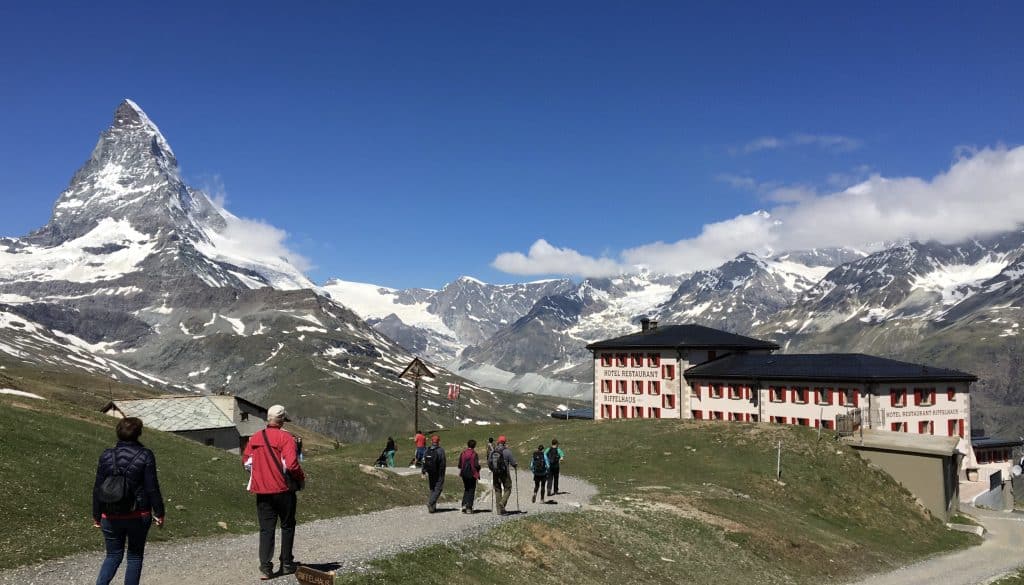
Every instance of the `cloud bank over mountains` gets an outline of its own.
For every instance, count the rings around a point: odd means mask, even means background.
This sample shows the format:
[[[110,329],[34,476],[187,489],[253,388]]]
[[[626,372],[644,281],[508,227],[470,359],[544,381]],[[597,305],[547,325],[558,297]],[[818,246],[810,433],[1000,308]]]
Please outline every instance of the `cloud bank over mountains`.
[[[844,190],[821,194],[806,191],[788,201],[777,197],[779,205],[769,210],[760,210],[703,226],[699,235],[672,242],[652,242],[621,251],[618,259],[589,257],[567,247],[557,247],[539,238],[525,254],[511,251],[497,255],[491,266],[516,275],[541,275],[558,274],[585,277],[599,277],[636,271],[642,266],[658,272],[678,273],[715,267],[745,251],[768,252],[840,246],[869,250],[879,242],[905,239],[953,243],[1017,228],[1024,223],[1024,147],[995,147],[962,153],[948,170],[928,180],[916,177],[885,178],[877,174]]]

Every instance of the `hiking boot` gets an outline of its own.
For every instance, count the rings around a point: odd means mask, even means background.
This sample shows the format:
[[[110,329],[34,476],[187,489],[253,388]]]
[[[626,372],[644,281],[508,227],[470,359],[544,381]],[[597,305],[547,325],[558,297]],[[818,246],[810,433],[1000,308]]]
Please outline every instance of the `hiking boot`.
[[[536,502],[537,494],[535,493],[532,495],[531,502],[535,503]]]
[[[260,567],[260,580],[268,580],[272,579],[276,577],[276,575],[273,570],[272,566],[268,567]]]
[[[289,563],[285,564],[282,564],[280,571],[280,575],[285,575],[294,574],[297,570],[299,563]]]

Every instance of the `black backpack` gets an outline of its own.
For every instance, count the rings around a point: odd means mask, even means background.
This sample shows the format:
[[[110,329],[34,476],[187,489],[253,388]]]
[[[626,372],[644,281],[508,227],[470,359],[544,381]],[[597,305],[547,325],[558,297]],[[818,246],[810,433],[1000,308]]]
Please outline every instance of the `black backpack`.
[[[138,457],[143,453],[140,449],[124,468],[119,468],[117,464],[118,458],[116,448],[113,455],[113,473],[104,478],[97,489],[97,498],[103,505],[105,512],[119,514],[128,513],[134,511],[137,503],[135,492],[127,476],[127,472]]]
[[[543,451],[535,451],[533,455],[532,468],[534,475],[544,475],[546,472],[545,456]]]
[[[547,458],[548,464],[550,468],[554,469],[559,467],[560,461],[558,450],[556,447],[552,447],[547,450]]]
[[[437,474],[441,472],[440,465],[440,458],[438,455],[439,447],[433,445],[427,449],[424,456],[424,469],[431,474]]]
[[[504,447],[495,448],[490,454],[488,461],[488,466],[494,475],[504,475],[508,473],[507,462],[503,455]]]

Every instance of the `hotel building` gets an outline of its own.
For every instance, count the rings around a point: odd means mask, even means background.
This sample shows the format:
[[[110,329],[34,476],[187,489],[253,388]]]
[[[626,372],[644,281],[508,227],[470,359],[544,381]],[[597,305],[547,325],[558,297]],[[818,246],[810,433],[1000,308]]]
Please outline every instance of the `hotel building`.
[[[978,379],[969,373],[859,354],[773,354],[778,345],[693,324],[658,327],[656,322],[643,319],[641,332],[587,345],[594,358],[594,415],[596,419],[651,418],[702,419],[775,423],[834,429],[839,415],[856,415],[862,428],[901,433],[965,438],[963,452],[970,452],[970,384]]]

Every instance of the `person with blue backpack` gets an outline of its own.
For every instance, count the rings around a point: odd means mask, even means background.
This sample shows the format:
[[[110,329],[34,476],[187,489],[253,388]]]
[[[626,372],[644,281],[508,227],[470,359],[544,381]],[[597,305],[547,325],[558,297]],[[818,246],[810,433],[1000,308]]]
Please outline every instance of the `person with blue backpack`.
[[[564,456],[564,451],[560,448],[557,438],[551,440],[551,445],[544,453],[548,467],[547,496],[553,496],[559,493],[559,485],[560,463]]]
[[[544,445],[541,443],[533,453],[529,466],[530,471],[533,473],[534,485],[531,502],[536,502],[538,493],[540,493],[543,502],[548,475],[548,462],[546,457]]]

